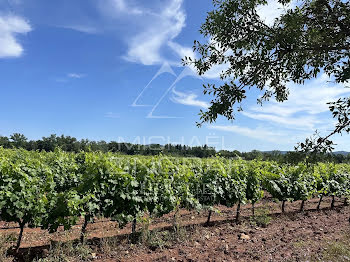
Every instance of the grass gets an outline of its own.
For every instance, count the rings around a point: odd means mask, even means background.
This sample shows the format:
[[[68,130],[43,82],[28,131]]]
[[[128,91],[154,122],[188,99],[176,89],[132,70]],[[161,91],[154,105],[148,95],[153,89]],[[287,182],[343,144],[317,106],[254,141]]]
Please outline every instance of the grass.
[[[62,242],[58,242],[58,243],[51,247],[49,251],[46,253],[44,258],[40,258],[33,261],[38,262],[72,262],[89,261],[93,259],[93,253],[89,246],[84,244],[75,244],[72,242],[68,242],[64,243]]]
[[[12,258],[8,257],[8,249],[15,243],[16,239],[16,235],[15,234],[12,234],[8,235],[0,235],[0,262],[7,262],[12,261]]]
[[[320,257],[315,258],[315,261],[339,262],[350,262],[350,234],[348,233],[344,238],[338,241],[335,241],[327,242],[322,253]]]
[[[257,226],[266,228],[270,223],[272,219],[270,215],[270,211],[268,208],[264,207],[260,207],[255,210],[255,216],[250,217],[250,222],[253,226]]]
[[[301,240],[294,243],[294,247],[302,253],[308,246],[312,245],[316,245],[320,246],[322,250],[318,253],[313,254],[312,256],[305,259],[305,261],[320,262],[350,262],[350,232],[346,234],[339,240],[325,241],[319,241],[321,242],[313,241],[305,241]]]
[[[190,236],[188,231],[184,227],[177,225],[171,230],[153,230],[151,231],[147,229],[142,229],[139,244],[149,248],[153,250],[160,248],[160,249],[167,248],[175,244],[175,243],[182,242],[188,240]]]

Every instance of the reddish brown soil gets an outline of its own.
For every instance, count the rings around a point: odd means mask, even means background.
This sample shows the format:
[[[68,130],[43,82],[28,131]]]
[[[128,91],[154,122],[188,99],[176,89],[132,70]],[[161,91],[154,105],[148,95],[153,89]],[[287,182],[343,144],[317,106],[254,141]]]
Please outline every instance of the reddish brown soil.
[[[269,211],[272,219],[269,225],[265,228],[253,225],[248,221],[251,214],[251,207],[247,205],[243,206],[241,223],[237,225],[234,219],[236,212],[235,208],[217,207],[220,212],[212,215],[211,226],[205,226],[207,212],[198,213],[181,210],[180,215],[181,226],[186,229],[187,235],[178,241],[173,242],[171,246],[160,248],[142,244],[132,245],[126,239],[131,230],[131,224],[120,231],[116,223],[103,220],[88,226],[89,237],[96,244],[92,246],[96,255],[95,261],[111,262],[116,261],[244,261],[307,261],[313,256],[322,252],[327,241],[336,241],[342,239],[346,233],[350,232],[349,218],[350,214],[350,207],[343,206],[343,201],[337,200],[335,210],[329,209],[331,199],[325,197],[320,211],[315,210],[318,199],[314,199],[306,203],[304,212],[299,212],[300,202],[288,203],[286,207],[286,214],[280,214],[280,205],[269,200],[265,200],[256,207],[266,207]],[[65,241],[79,238],[80,226],[76,226],[68,232],[60,231],[54,234],[48,234],[45,230],[25,228],[22,248],[35,247],[47,248],[51,241]],[[171,228],[173,213],[164,217],[154,220],[149,229],[159,231]],[[113,238],[118,240],[118,249],[106,254],[98,247],[101,239]],[[18,233],[18,229],[12,224],[0,223],[0,234]],[[240,239],[242,233],[248,236],[247,240]]]

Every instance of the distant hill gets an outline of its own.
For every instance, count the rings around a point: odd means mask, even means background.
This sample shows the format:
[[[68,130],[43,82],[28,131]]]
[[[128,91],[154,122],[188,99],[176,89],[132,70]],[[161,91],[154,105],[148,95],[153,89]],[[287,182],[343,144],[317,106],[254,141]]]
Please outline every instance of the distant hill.
[[[350,154],[350,152],[344,151],[335,151],[337,152],[332,152],[337,155],[342,155],[346,156]]]
[[[342,155],[346,156],[350,154],[350,152],[344,151],[335,151],[337,152],[333,152],[333,154],[338,155]],[[277,151],[263,151],[263,153],[269,153],[278,152],[283,155],[289,152],[290,151],[281,151],[275,150]]]

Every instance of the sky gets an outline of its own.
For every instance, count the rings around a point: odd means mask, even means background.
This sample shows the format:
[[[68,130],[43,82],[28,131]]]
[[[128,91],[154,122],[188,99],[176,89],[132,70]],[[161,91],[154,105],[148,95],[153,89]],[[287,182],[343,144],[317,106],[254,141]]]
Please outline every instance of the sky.
[[[199,34],[200,25],[205,21],[207,12],[213,9],[212,0],[63,0],[0,0],[0,135],[9,135],[16,132],[23,133],[30,139],[36,139],[53,134],[73,136],[79,138],[147,144],[156,143],[177,143],[195,146],[205,144],[221,149],[247,151],[254,150],[293,150],[295,145],[314,133],[316,129],[324,133],[332,129],[334,123],[326,103],[348,95],[350,90],[329,82],[328,76],[322,75],[301,85],[289,83],[290,94],[288,102],[278,103],[272,100],[262,107],[255,102],[261,93],[252,89],[243,105],[244,111],[236,115],[236,120],[232,121],[220,118],[214,124],[204,124],[200,129],[196,126],[199,111],[208,108],[211,97],[203,95],[203,84],[208,83],[220,84],[219,73],[224,67],[217,66],[200,78],[193,70],[182,66],[181,59],[185,56],[197,56],[191,51],[194,40],[208,41]],[[259,15],[268,24],[283,11],[276,2],[270,1],[269,5],[259,8]],[[350,150],[350,138],[346,135],[335,137],[336,150]]]

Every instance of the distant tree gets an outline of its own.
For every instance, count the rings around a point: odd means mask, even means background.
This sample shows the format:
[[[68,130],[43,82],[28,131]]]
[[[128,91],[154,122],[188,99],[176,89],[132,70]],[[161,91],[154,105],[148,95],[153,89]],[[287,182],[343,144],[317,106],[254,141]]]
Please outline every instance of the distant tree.
[[[296,164],[303,161],[305,158],[305,154],[304,154],[301,152],[287,152],[284,157],[285,161],[283,161],[289,163],[293,164]]]
[[[323,72],[330,76],[335,82],[345,84],[350,78],[350,5],[348,0],[306,0],[296,1],[296,6],[288,9],[287,5],[295,3],[290,0],[277,0],[286,7],[287,11],[279,16],[272,25],[267,25],[258,14],[257,10],[259,6],[268,4],[268,0],[214,0],[215,10],[209,12],[205,22],[201,27],[200,33],[211,41],[203,43],[195,41],[193,49],[201,56],[196,60],[186,56],[183,61],[185,65],[193,65],[201,76],[216,65],[228,65],[221,73],[222,85],[208,84],[204,86],[204,93],[214,97],[207,111],[201,111],[201,117],[198,125],[208,122],[214,122],[220,114],[229,119],[235,119],[235,111],[242,111],[241,102],[247,98],[249,89],[256,88],[262,91],[262,97],[256,101],[260,104],[274,96],[279,103],[288,100],[287,82],[302,84],[306,80],[314,78]],[[350,133],[350,97],[345,97],[335,101],[330,101],[329,108],[337,122],[333,131],[326,136],[322,137],[317,133],[312,137],[299,144],[298,149],[306,153],[315,152],[328,152],[332,150],[334,145],[330,138],[334,134],[345,132]]]
[[[10,142],[10,141],[7,137],[3,136],[0,136],[0,146],[4,148],[9,148],[11,147]]]
[[[26,148],[26,146],[27,138],[22,134],[18,133],[14,133],[14,134],[10,136],[11,145],[15,147],[16,148]]]
[[[243,158],[247,160],[254,160],[252,159],[263,160],[264,158],[264,153],[260,151],[256,150],[252,150],[254,151],[242,153]]]

